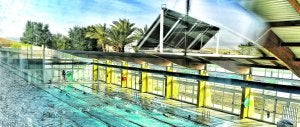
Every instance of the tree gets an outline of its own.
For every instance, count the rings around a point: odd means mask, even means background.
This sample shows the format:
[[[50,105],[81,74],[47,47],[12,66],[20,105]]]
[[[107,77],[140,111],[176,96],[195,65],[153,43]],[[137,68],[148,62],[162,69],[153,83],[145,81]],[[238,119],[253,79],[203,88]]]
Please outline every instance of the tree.
[[[63,35],[59,33],[58,33],[54,35],[53,36],[53,49],[62,50],[64,50],[68,47],[66,46],[69,42],[69,38],[68,37]]]
[[[93,46],[97,43],[96,40],[92,39],[89,39],[85,37],[87,30],[87,28],[83,27],[76,26],[72,28],[71,28],[68,33],[70,41],[71,42],[67,43],[66,47],[68,47],[65,49],[78,50],[93,50]]]
[[[148,30],[148,26],[146,25],[145,24],[144,28],[136,28],[135,32],[134,33],[135,38],[136,36],[136,40],[139,40],[143,38]]]
[[[96,24],[98,25],[94,25],[87,28],[87,32],[85,37],[93,39],[96,39],[97,41],[97,47],[102,47],[102,51],[105,52],[106,52],[106,45],[108,42],[108,27],[107,29],[106,24]]]
[[[32,44],[34,40],[34,38],[33,34],[34,28],[33,30],[34,26],[33,22],[29,21],[27,21],[25,27],[25,31],[23,32],[23,36],[20,38],[21,42],[25,43],[26,44]]]
[[[245,44],[241,44],[240,43],[239,48],[241,48],[243,56],[244,55],[250,55],[252,50],[255,48],[253,43],[252,42],[248,42]]]
[[[120,52],[124,52],[124,46],[129,43],[130,43],[137,39],[136,38],[133,34],[136,29],[134,26],[134,23],[130,23],[128,19],[120,19],[117,21],[113,21],[113,25],[111,25],[111,28],[109,34],[110,43]]]
[[[55,46],[52,41],[53,36],[49,29],[49,25],[47,24],[45,25],[43,25],[42,31],[41,35],[39,35],[41,39],[41,43],[44,44],[49,48],[56,48],[53,46]]]
[[[48,47],[51,48],[52,46],[52,41],[51,43],[52,38],[52,35],[49,29],[49,26],[46,24],[40,23],[42,22],[37,22],[27,21],[26,25],[25,26],[25,31],[23,33],[23,37],[21,37],[21,42],[25,43],[26,44],[30,44],[40,46],[44,44]]]
[[[121,36],[119,31],[114,30],[110,29],[112,30],[109,30],[109,44],[113,46],[114,46],[114,47],[117,52],[121,52],[121,48],[119,47],[123,47],[122,46],[119,40],[120,40],[120,36]]]
[[[148,26],[146,25],[145,24],[144,28],[137,28],[134,33],[134,36],[136,40],[139,40],[143,38],[148,30]],[[135,52],[138,52],[138,48],[137,45],[138,44],[132,46],[132,47]]]

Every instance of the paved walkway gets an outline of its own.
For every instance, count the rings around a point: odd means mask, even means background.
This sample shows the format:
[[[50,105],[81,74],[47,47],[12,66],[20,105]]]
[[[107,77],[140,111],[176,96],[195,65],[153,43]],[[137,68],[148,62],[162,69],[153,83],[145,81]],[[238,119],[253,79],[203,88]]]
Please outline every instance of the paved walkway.
[[[0,65],[0,78],[1,76],[0,85],[0,127],[60,127],[84,127],[107,126],[101,122],[92,118],[88,115],[73,107],[36,86],[27,82],[23,79],[4,68]],[[89,125],[85,124],[89,122]]]

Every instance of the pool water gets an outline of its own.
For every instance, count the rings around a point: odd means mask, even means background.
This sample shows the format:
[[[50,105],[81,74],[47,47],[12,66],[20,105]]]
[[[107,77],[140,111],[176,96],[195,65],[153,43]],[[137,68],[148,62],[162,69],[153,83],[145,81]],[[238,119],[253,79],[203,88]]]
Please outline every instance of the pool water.
[[[111,92],[110,90],[104,89],[95,93],[91,93],[92,90],[88,87],[84,85],[76,84],[70,85],[60,85],[62,86],[53,85],[49,86],[45,85],[41,85],[39,86],[50,94],[63,101],[72,107],[86,114],[92,118],[102,123],[101,126],[131,127],[141,126],[150,127],[156,126],[159,127],[169,127],[173,126],[186,127],[192,127],[207,126],[202,124],[201,124],[176,115],[165,112],[166,106],[155,105],[153,102],[151,105],[151,100],[147,100],[141,101],[143,99],[135,99],[139,102],[135,102],[127,99],[131,97],[127,97],[126,94],[119,92]],[[88,125],[90,123],[85,123]]]

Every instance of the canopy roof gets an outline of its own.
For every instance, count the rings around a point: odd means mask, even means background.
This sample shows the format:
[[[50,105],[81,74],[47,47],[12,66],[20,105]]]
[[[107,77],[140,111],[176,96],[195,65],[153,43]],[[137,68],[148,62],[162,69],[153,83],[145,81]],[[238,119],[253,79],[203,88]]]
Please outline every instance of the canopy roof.
[[[277,58],[284,63],[286,67],[293,71],[296,75],[300,76],[300,0],[255,0],[251,1],[243,0],[239,3],[248,10],[255,13],[255,14],[264,19],[264,21],[270,25],[269,29],[267,31],[263,37],[263,39],[260,39],[257,43],[263,46],[267,50],[273,54]]]
[[[164,48],[179,49],[185,49],[185,48],[193,50],[199,50],[216,34],[219,29],[219,28],[206,23],[189,16],[184,15],[172,10],[166,9],[164,12],[164,44]],[[142,50],[149,50],[154,49],[159,47],[160,25],[160,16],[158,16],[158,17],[151,26],[147,32],[145,38],[141,39],[138,44],[138,47]]]
[[[214,63],[228,70],[242,74],[248,74],[251,67],[255,67],[289,69],[295,73],[300,78],[300,9],[299,0],[241,0],[236,6],[236,3],[224,3],[227,5],[232,4],[232,6],[224,6],[221,1],[221,5],[208,7],[211,5],[218,4],[207,0],[205,4],[198,1],[192,4],[192,11],[190,16],[168,9],[164,10],[164,33],[163,40],[164,52],[160,54],[157,50],[159,47],[160,25],[160,16],[158,16],[145,35],[138,43],[139,50],[143,53],[107,53],[72,51],[64,51],[84,57],[95,58],[103,58],[125,60],[139,63],[144,62],[167,66],[172,62],[184,66],[197,69],[203,69],[205,63]],[[214,47],[213,52],[206,47],[209,44],[219,45],[215,41],[221,41],[226,40],[231,45],[237,41],[241,44],[248,44],[252,41],[251,49],[249,50],[250,54],[230,54],[236,49],[227,49],[226,53],[218,53]],[[215,20],[202,19],[205,11],[209,10],[214,11],[214,7],[231,7],[234,9],[225,9],[224,14],[208,12],[208,17]],[[204,5],[209,6],[199,11],[198,9]],[[261,21],[260,25],[253,26],[253,30],[251,24],[255,24]],[[226,38],[218,37],[221,32]],[[236,25],[228,19],[235,22],[241,20]],[[263,24],[267,24],[266,27],[258,27]],[[221,15],[219,18],[217,15]],[[264,20],[259,20],[261,18]]]

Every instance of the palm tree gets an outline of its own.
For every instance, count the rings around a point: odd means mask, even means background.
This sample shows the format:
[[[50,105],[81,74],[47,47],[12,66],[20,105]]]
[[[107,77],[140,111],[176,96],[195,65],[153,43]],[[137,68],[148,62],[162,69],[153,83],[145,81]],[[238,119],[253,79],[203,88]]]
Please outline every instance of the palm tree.
[[[122,47],[122,46],[119,40],[121,35],[120,36],[120,32],[115,30],[110,29],[109,32],[109,44],[114,47],[114,49],[118,52],[120,52],[121,48],[118,47]]]
[[[135,32],[134,31],[134,36],[135,36],[137,40],[142,39],[148,30],[148,26],[146,25],[145,24],[144,28],[137,28]]]
[[[148,26],[146,25],[145,24],[144,28],[137,28],[134,33],[134,36],[136,40],[141,40],[145,35],[148,30]],[[135,52],[138,52],[138,48],[137,45],[138,44],[132,46],[132,47]]]
[[[97,44],[100,48],[100,46],[102,47],[102,51],[105,52],[106,52],[106,45],[108,42],[108,27],[107,29],[105,22],[102,26],[102,24],[99,24],[88,27],[88,32],[86,33],[86,37],[89,38],[93,39],[97,39]]]
[[[134,23],[130,23],[128,19],[120,19],[117,21],[113,21],[113,25],[111,25],[111,29],[109,33],[110,39],[110,43],[120,52],[124,52],[124,49],[125,45],[130,43],[137,39],[136,38],[134,35],[134,31],[137,29],[133,26],[135,25]]]

